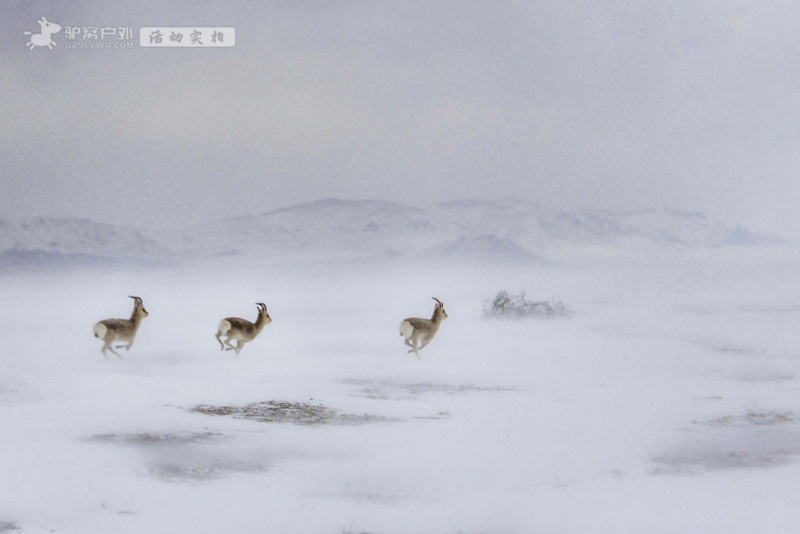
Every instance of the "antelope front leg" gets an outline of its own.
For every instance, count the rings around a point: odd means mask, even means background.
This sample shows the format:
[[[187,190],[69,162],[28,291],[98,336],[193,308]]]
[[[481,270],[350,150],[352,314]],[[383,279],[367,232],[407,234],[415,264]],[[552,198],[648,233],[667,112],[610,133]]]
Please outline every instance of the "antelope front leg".
[[[408,345],[412,347],[412,350],[409,350],[408,353],[414,352],[418,359],[421,359],[419,354],[418,352],[417,345],[418,341],[414,339],[413,345],[409,343],[408,344],[408,340],[406,340]]]
[[[109,350],[114,354],[122,360],[122,356],[115,351],[110,342],[108,342],[103,346],[102,351],[103,355],[108,359],[108,357],[105,350]]]

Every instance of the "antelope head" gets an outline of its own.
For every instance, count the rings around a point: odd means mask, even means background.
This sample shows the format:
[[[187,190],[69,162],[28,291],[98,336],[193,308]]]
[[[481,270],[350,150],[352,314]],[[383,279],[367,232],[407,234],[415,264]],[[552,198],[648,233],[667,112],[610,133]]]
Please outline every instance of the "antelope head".
[[[442,314],[442,318],[444,319],[448,317],[448,316],[444,308],[444,304],[438,299],[434,297],[431,298],[436,301],[435,314],[438,310]]]
[[[134,304],[135,310],[139,310],[142,316],[142,317],[146,317],[150,314],[149,313],[144,307],[143,302],[141,298],[137,296],[133,296],[129,295],[129,299],[130,298],[134,299]]]
[[[259,311],[259,315],[262,316],[270,322],[271,322],[271,318],[268,313],[266,305],[263,303],[256,303],[257,308],[258,307]]]

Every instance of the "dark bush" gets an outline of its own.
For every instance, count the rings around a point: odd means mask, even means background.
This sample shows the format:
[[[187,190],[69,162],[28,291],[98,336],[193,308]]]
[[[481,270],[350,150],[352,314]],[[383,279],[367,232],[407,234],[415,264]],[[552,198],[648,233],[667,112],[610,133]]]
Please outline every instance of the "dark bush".
[[[515,296],[511,296],[507,291],[500,291],[495,298],[485,302],[483,308],[483,315],[489,317],[513,317],[520,318],[524,317],[543,318],[568,317],[572,315],[572,310],[555,296],[545,301],[534,302],[526,299],[524,290]]]

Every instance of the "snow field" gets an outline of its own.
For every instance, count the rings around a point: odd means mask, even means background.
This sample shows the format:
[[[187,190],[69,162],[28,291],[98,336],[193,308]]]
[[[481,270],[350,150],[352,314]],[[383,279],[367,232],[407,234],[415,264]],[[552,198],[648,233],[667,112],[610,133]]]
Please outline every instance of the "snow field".
[[[796,323],[800,308],[792,275],[797,253],[783,248],[694,250],[678,248],[630,251],[593,250],[565,252],[553,263],[527,267],[334,263],[311,266],[254,261],[248,264],[212,262],[196,266],[137,272],[12,274],[0,278],[5,304],[0,310],[6,349],[0,363],[0,424],[5,448],[1,458],[0,520],[27,532],[422,532],[790,532],[800,518],[793,501],[798,489],[800,434],[797,418],[798,363]],[[196,405],[243,406],[267,400],[321,406],[362,419],[356,424],[303,425],[265,422],[191,412]],[[557,295],[576,312],[572,319],[520,321],[482,319],[481,304],[502,289],[523,289],[536,299]],[[105,361],[90,328],[97,319],[128,316],[133,305],[127,294],[140,295],[149,311],[132,350]],[[257,300],[266,302],[274,322],[238,356],[220,350],[213,336],[219,319],[233,314],[254,320]],[[419,360],[407,353],[396,328],[406,316],[430,316],[434,295],[444,301],[449,317]]]

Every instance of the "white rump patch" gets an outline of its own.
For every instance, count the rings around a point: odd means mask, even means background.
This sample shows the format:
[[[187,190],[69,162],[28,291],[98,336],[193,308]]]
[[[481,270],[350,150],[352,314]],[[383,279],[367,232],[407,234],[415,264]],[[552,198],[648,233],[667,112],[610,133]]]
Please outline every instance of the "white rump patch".
[[[94,333],[95,337],[100,339],[104,339],[107,332],[107,327],[101,323],[96,323],[93,328]]]
[[[226,335],[231,328],[231,324],[230,322],[226,320],[222,320],[219,325],[218,330],[218,335]]]
[[[412,334],[414,329],[412,325],[405,319],[400,326],[400,335],[408,339]]]

